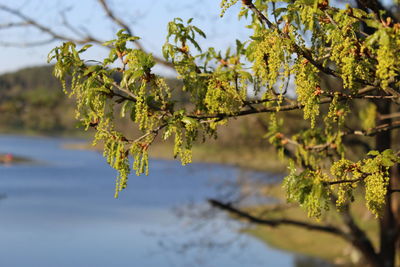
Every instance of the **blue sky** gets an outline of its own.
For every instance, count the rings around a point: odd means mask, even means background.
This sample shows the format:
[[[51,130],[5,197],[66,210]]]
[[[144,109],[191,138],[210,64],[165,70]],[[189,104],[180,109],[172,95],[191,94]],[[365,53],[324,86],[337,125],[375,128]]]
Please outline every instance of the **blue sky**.
[[[145,1],[135,0],[108,0],[109,4],[113,11],[131,25],[136,35],[142,38],[142,42],[146,49],[156,54],[160,54],[161,47],[165,40],[167,22],[176,17],[180,17],[184,19],[194,17],[194,24],[204,30],[207,35],[207,39],[200,42],[203,47],[214,46],[221,50],[234,43],[236,38],[245,38],[250,32],[244,28],[246,22],[237,20],[237,14],[240,8],[240,4],[228,11],[223,19],[219,17],[220,9],[220,0],[149,0]],[[105,40],[112,39],[114,34],[119,28],[108,19],[96,0],[71,0],[67,1],[57,0],[2,0],[1,4],[17,9],[56,31],[68,34],[68,30],[63,27],[60,12],[64,11],[70,23],[89,32],[99,38]],[[21,48],[7,47],[0,47],[0,73],[13,71],[28,66],[41,65],[46,64],[46,58],[49,51],[61,41],[57,41],[43,46]],[[21,43],[38,40],[48,39],[45,35],[35,30],[23,28],[14,28],[9,30],[0,30],[0,43],[14,42]],[[108,52],[103,48],[94,48],[86,56],[92,59],[99,59]],[[19,21],[16,17],[0,11],[0,24]]]

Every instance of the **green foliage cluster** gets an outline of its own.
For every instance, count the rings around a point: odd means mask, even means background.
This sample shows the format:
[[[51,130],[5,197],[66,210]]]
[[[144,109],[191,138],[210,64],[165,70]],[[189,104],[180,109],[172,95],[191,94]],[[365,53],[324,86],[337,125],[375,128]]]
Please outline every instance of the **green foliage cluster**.
[[[287,193],[287,197],[288,201],[299,203],[303,207],[307,210],[309,217],[320,217],[323,210],[327,210],[329,207],[329,191],[326,191],[324,181],[328,180],[327,175],[323,173],[319,170],[315,171],[309,170],[305,170],[299,173],[296,172],[296,169],[293,161],[291,161],[289,167],[290,171],[289,175],[285,177],[283,185]]]
[[[396,156],[393,151],[388,149],[381,153],[375,150],[368,152],[368,157],[357,162],[353,162],[344,158],[337,161],[331,166],[330,174],[333,179],[321,170],[314,170],[306,169],[298,173],[292,160],[289,167],[290,171],[289,175],[285,177],[283,185],[286,190],[288,201],[296,202],[306,208],[309,216],[318,217],[321,215],[321,211],[329,208],[330,202],[330,193],[336,191],[337,198],[336,205],[339,209],[345,205],[347,205],[354,200],[353,195],[354,190],[359,184],[363,183],[365,190],[365,196],[367,207],[370,211],[378,217],[381,213],[386,200],[387,188],[389,181],[389,168],[395,164],[400,162],[400,157]],[[334,185],[330,189],[326,190],[329,185]]]
[[[231,118],[260,113],[271,113],[268,130],[265,136],[276,146],[283,156],[292,159],[289,173],[284,182],[289,200],[299,202],[311,216],[319,217],[337,193],[337,207],[345,205],[351,200],[353,188],[362,183],[365,187],[366,206],[377,216],[381,213],[388,187],[388,169],[400,161],[394,150],[374,151],[353,161],[347,158],[345,137],[355,133],[372,135],[375,125],[375,102],[371,102],[360,114],[349,112],[356,100],[366,98],[367,93],[372,93],[371,99],[378,99],[382,94],[400,86],[400,80],[395,78],[400,74],[399,32],[400,26],[379,18],[374,14],[348,6],[343,9],[332,7],[325,0],[273,1],[244,1],[239,17],[246,18],[253,33],[249,40],[236,42],[236,48],[218,52],[214,48],[202,49],[196,40],[207,36],[189,20],[175,19],[168,24],[166,43],[161,47],[165,60],[172,64],[183,84],[182,90],[190,96],[191,106],[178,106],[171,97],[172,88],[167,85],[164,78],[153,73],[152,69],[156,63],[152,55],[133,48],[131,44],[139,39],[120,30],[116,39],[104,44],[111,47],[109,57],[94,65],[82,59],[81,54],[89,47],[77,48],[75,44],[68,42],[50,52],[49,60],[56,60],[54,74],[63,81],[68,75],[72,77],[71,88],[66,91],[77,98],[76,117],[87,127],[94,127],[97,131],[95,142],[102,140],[106,145],[104,152],[109,164],[119,172],[116,194],[126,186],[131,167],[139,174],[147,172],[148,160],[147,151],[159,132],[165,140],[172,138],[175,144],[174,153],[185,165],[191,161],[191,149],[195,141],[216,137],[217,126],[224,125]],[[129,116],[143,134],[137,138],[131,140],[115,128],[114,123],[116,106],[122,106],[121,116]],[[280,112],[302,109],[304,119],[310,121],[308,128],[300,128],[295,135],[285,129]],[[333,88],[323,86],[321,72],[329,75],[340,81],[341,86]],[[360,119],[352,125],[356,130],[349,131],[346,120],[359,115]],[[222,13],[239,1],[225,1],[221,3]],[[374,34],[360,33],[360,27],[365,24],[374,29]],[[113,77],[117,74],[121,75],[121,81],[116,81]],[[271,23],[265,13],[274,18],[275,23]],[[290,96],[291,85],[296,87]],[[131,165],[129,156],[134,157]]]
[[[353,162],[349,160],[342,159],[334,163],[331,168],[331,174],[336,177],[336,181],[344,181],[344,183],[339,183],[338,188],[338,198],[336,202],[338,207],[347,204],[349,200],[352,200],[352,196],[353,190],[360,182],[364,182],[365,192],[365,197],[368,209],[377,216],[379,216],[385,204],[387,192],[387,188],[389,181],[389,168],[400,162],[400,157],[396,156],[392,150],[388,149],[381,153],[374,150],[370,151],[367,155],[368,157],[357,162]]]

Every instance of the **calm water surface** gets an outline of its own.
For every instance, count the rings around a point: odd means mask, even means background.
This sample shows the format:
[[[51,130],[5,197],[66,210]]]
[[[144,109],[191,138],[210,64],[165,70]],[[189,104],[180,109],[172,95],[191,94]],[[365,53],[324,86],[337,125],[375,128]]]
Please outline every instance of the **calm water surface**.
[[[0,136],[0,153],[11,152],[16,155],[31,157],[39,163],[7,166],[0,166],[0,193],[3,197],[0,201],[0,266],[9,267],[37,266],[44,267],[67,267],[138,266],[142,267],[187,266],[243,267],[260,266],[296,266],[301,260],[293,255],[270,248],[257,240],[237,233],[240,225],[228,219],[221,214],[207,220],[191,216],[206,207],[206,198],[218,196],[221,192],[216,189],[225,183],[234,181],[243,173],[236,168],[207,164],[192,164],[183,168],[179,162],[163,161],[152,161],[150,167],[150,176],[131,176],[128,188],[122,192],[119,199],[113,199],[115,171],[106,164],[104,159],[99,153],[91,151],[63,150],[62,145],[74,140],[8,136]],[[173,210],[184,210],[183,215],[178,217]],[[190,202],[194,208],[187,208]]]

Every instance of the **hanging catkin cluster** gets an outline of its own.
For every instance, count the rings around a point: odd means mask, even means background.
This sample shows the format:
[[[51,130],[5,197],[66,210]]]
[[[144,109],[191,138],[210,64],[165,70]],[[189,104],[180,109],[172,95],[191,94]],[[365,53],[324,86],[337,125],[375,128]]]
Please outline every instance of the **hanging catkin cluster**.
[[[96,131],[94,143],[104,144],[104,154],[109,165],[117,170],[116,195],[126,187],[131,169],[137,174],[148,173],[148,151],[156,138],[171,139],[174,144],[173,155],[181,159],[182,165],[192,161],[192,148],[196,141],[217,137],[217,129],[233,118],[258,114],[259,121],[267,123],[265,137],[277,148],[282,158],[290,160],[290,174],[283,180],[288,199],[297,202],[306,209],[309,216],[319,217],[334,198],[338,208],[344,207],[354,200],[356,187],[364,187],[366,207],[378,217],[384,208],[389,184],[389,168],[400,162],[400,156],[390,149],[355,155],[346,150],[347,145],[344,141],[350,134],[367,138],[392,125],[378,127],[379,112],[377,102],[389,98],[395,101],[398,94],[400,71],[400,25],[371,13],[348,6],[344,8],[333,7],[325,0],[271,1],[244,1],[238,17],[243,18],[252,32],[247,40],[236,40],[235,46],[220,51],[213,47],[205,49],[198,43],[199,38],[206,38],[205,33],[193,24],[192,18],[186,21],[176,18],[168,23],[166,41],[162,47],[163,63],[173,68],[180,87],[170,88],[166,78],[155,73],[154,68],[161,59],[134,47],[139,38],[130,35],[123,30],[118,32],[116,38],[105,43],[110,49],[109,55],[101,61],[84,61],[80,55],[91,46],[79,48],[70,41],[52,50],[49,59],[56,61],[54,73],[62,82],[65,93],[76,99],[76,117],[85,128],[92,128]],[[124,132],[114,125],[117,116],[128,118],[138,127],[138,137]],[[308,122],[288,125],[289,116],[283,116],[281,112],[292,112],[291,116],[301,116]],[[239,0],[221,0],[222,15]],[[177,103],[176,96],[181,94],[191,102]],[[372,28],[372,33],[360,32],[362,24]],[[357,113],[351,110],[358,107]]]

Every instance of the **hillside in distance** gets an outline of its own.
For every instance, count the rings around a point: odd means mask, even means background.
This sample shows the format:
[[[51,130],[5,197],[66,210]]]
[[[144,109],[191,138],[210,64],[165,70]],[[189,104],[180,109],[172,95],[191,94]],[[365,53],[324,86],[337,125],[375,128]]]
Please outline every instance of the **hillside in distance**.
[[[74,119],[72,101],[66,97],[61,88],[61,84],[52,74],[52,66],[40,66],[27,68],[11,73],[0,75],[0,110],[2,115],[0,118],[0,132],[24,132],[49,133],[57,133],[74,129],[76,124]]]
[[[63,92],[60,81],[52,75],[53,66],[49,65],[43,66],[25,68],[15,72],[0,75],[0,111],[2,115],[0,118],[0,133],[32,133],[49,135],[68,134],[82,132],[78,125],[79,124],[74,117],[74,106],[73,99],[68,98]],[[169,79],[167,83],[175,87],[180,87],[179,82],[174,79]],[[178,100],[185,100],[185,96],[177,90],[174,97]]]

